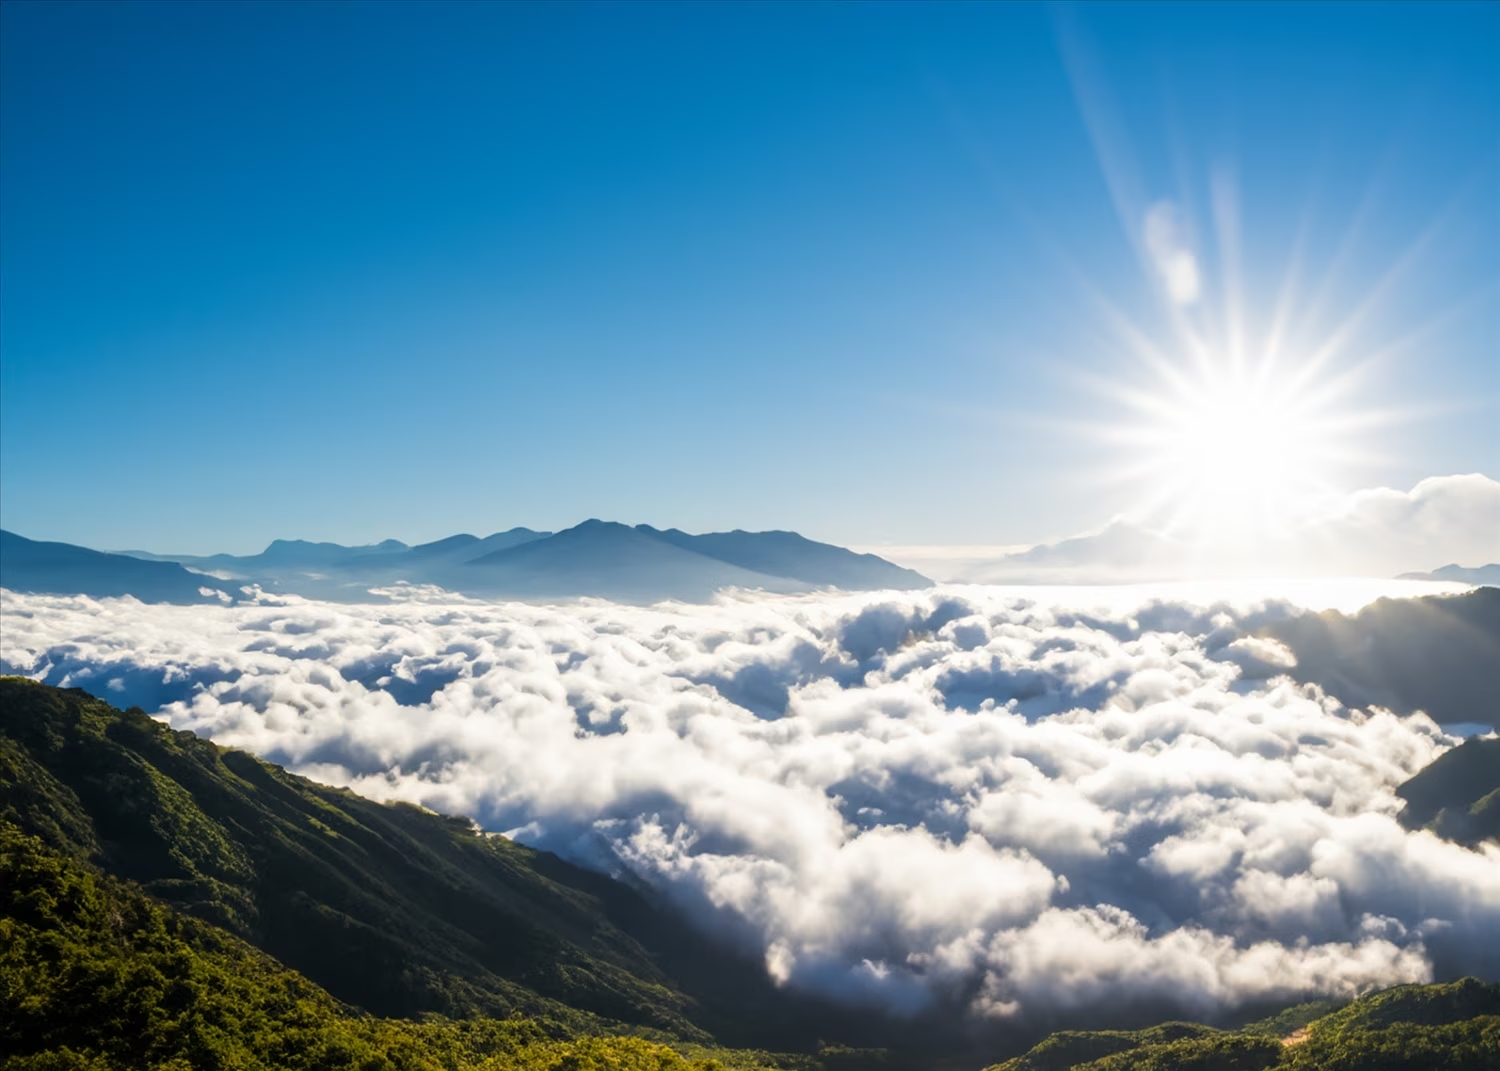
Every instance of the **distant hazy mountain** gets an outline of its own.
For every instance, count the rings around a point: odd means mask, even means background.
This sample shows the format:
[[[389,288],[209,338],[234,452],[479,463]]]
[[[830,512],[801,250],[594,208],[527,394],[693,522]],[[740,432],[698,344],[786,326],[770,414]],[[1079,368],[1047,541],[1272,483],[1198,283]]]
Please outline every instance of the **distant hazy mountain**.
[[[875,556],[809,540],[791,532],[733,532],[702,535],[592,520],[557,534],[517,528],[481,539],[467,533],[412,547],[393,539],[364,547],[277,539],[258,555],[167,556],[138,550],[112,555],[72,547],[77,553],[124,561],[129,567],[170,567],[193,577],[181,567],[232,579],[232,586],[255,584],[266,590],[327,599],[359,601],[372,589],[402,583],[435,585],[448,590],[485,597],[535,599],[595,597],[641,603],[671,598],[698,602],[729,586],[785,593],[833,587],[849,590],[912,589],[931,585],[925,577]],[[95,593],[61,569],[46,590]],[[123,579],[108,594],[124,594],[131,582]],[[206,575],[194,583],[214,582]]]
[[[832,586],[848,590],[917,589],[932,586],[930,580],[913,570],[903,568],[872,554],[859,554],[837,546],[815,542],[789,531],[711,533],[694,536],[676,529],[661,531],[641,524],[637,531],[675,545],[757,573],[794,579],[816,586]]]
[[[1351,616],[1335,611],[1304,614],[1269,624],[1262,630],[1287,644],[1298,661],[1288,672],[1297,680],[1318,684],[1350,706],[1380,705],[1403,715],[1421,708],[1441,723],[1500,726],[1500,588],[1482,587],[1461,595],[1378,600]]]
[[[1492,563],[1471,568],[1450,564],[1430,572],[1403,573],[1398,579],[1404,579],[1459,582],[1483,586],[1500,586],[1500,563]]]
[[[174,562],[148,561],[125,555],[105,553],[65,543],[34,541],[0,529],[0,586],[14,591],[59,594],[82,594],[94,597],[109,597],[130,594],[146,602],[198,603],[218,596],[202,594],[200,589],[210,587],[231,594],[234,589],[207,576],[194,573]]]
[[[226,554],[203,556],[155,554],[143,551],[124,551],[129,556],[156,561],[173,561],[206,571],[217,571],[244,577],[271,575],[284,570],[323,570],[343,567],[353,561],[396,554],[412,549],[397,540],[387,540],[379,544],[349,547],[334,543],[277,539],[258,555],[239,556]]]
[[[656,535],[617,523],[591,520],[553,536],[481,556],[468,562],[461,590],[525,597],[597,596],[626,601],[648,601],[662,598],[699,599],[725,587],[735,586],[785,592],[807,590],[813,586],[794,579],[756,572],[679,546]]]
[[[550,533],[517,528],[481,539],[468,533],[413,547],[392,538],[377,544],[346,546],[334,543],[297,540],[275,540],[260,554],[239,556],[224,554],[202,556],[157,554],[143,551],[122,552],[133,557],[157,561],[173,561],[201,571],[234,578],[240,584],[255,584],[266,590],[327,599],[356,601],[368,597],[368,589],[397,583],[434,584],[453,589],[463,574],[453,574],[450,570],[476,556],[531,540],[546,538]]]
[[[402,546],[399,552],[392,554],[367,554],[349,559],[347,567],[353,569],[379,569],[392,572],[418,574],[446,565],[461,564],[482,556],[511,547],[547,538],[553,533],[519,527],[493,534],[482,539],[470,534],[462,534],[411,547]]]

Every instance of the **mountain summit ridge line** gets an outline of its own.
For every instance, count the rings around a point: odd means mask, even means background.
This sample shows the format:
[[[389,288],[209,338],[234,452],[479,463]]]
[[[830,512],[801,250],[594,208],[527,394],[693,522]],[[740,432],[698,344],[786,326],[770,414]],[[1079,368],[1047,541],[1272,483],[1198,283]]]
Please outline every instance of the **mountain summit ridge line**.
[[[23,592],[109,596],[130,594],[147,601],[188,602],[237,598],[242,587],[256,584],[265,591],[344,601],[371,599],[371,590],[403,583],[434,586],[483,598],[556,599],[597,597],[638,604],[664,600],[705,601],[727,587],[788,593],[830,588],[850,590],[916,589],[931,586],[929,578],[873,555],[814,541],[788,531],[693,534],[593,519],[556,533],[518,527],[481,538],[464,533],[412,546],[394,539],[358,546],[277,538],[257,555],[169,555],[136,550],[112,554],[62,543],[40,543],[7,531],[0,547],[0,586]],[[133,579],[149,574],[156,584]]]

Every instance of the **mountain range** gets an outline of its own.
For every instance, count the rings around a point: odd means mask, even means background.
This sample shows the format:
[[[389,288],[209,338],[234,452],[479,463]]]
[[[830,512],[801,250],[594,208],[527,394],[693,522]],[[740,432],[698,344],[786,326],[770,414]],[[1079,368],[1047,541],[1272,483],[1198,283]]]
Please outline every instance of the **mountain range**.
[[[1478,586],[1500,586],[1500,563],[1491,563],[1475,567],[1466,567],[1453,563],[1428,572],[1402,573],[1399,578],[1416,580],[1457,582],[1471,584]]]
[[[325,599],[359,601],[370,598],[371,590],[399,584],[432,585],[471,596],[538,600],[595,597],[640,604],[667,599],[702,602],[726,587],[790,593],[830,588],[849,590],[915,589],[930,586],[928,578],[878,557],[810,540],[792,532],[728,532],[693,535],[682,531],[591,520],[557,533],[518,528],[481,538],[465,533],[413,547],[395,540],[360,546],[278,539],[257,555],[170,555],[137,550],[108,553],[62,543],[36,542],[6,531],[0,538],[0,585],[15,591],[103,596],[130,594],[149,602],[195,602],[237,599],[244,587]]]
[[[196,573],[173,561],[143,560],[130,556],[100,552],[66,543],[34,541],[0,529],[0,586],[16,591],[62,594],[84,594],[96,597],[133,596],[147,602],[192,603],[215,598],[208,584],[218,588],[228,587],[213,578]]]

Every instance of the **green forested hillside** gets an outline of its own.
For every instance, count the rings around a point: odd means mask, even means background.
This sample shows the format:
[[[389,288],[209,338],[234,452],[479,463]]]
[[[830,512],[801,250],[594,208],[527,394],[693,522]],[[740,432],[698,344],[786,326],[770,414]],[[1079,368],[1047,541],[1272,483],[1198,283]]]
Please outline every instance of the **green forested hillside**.
[[[1304,1006],[1316,1016],[1308,1022],[1294,1011],[1234,1032],[1174,1022],[1142,1031],[1067,1032],[1052,1035],[1025,1054],[992,1067],[987,1071],[1260,1071],[1271,1068],[1287,1071],[1493,1071],[1500,1066],[1500,985],[1488,985],[1471,978],[1444,985],[1402,986],[1369,996],[1325,1015],[1323,1005]]]
[[[253,1071],[275,1068],[316,1071],[553,1071],[683,1071],[714,1066],[641,1038],[577,1035],[563,1022],[528,1019],[454,1021],[431,1017],[421,1021],[373,1018],[345,1007],[316,985],[218,927],[182,915],[142,894],[137,887],[103,875],[0,820],[0,1066],[9,1071],[136,1068],[178,1071]],[[740,1066],[754,1066],[755,1054],[722,1053]]]
[[[468,820],[442,817],[413,806],[381,804],[288,774],[279,768],[158,723],[140,711],[120,712],[81,691],[50,688],[21,678],[0,678],[0,815],[82,860],[92,861],[181,911],[228,929],[328,990],[334,997],[377,1015],[545,1015],[583,1029],[610,1021],[689,1040],[728,1035],[744,1042],[746,1011],[794,1025],[810,1012],[771,987],[758,966],[716,950],[627,886],[475,829]]]
[[[1399,820],[1409,829],[1425,828],[1447,838],[1470,846],[1487,839],[1500,840],[1500,738],[1472,738],[1444,754],[1400,787],[1397,793],[1407,802]]]

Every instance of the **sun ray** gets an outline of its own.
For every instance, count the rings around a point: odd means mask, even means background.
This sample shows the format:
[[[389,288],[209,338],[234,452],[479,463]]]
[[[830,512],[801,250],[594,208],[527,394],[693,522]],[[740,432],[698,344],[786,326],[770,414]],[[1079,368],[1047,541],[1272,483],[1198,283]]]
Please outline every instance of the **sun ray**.
[[[1423,415],[1414,404],[1370,405],[1391,358],[1423,345],[1477,297],[1455,304],[1415,329],[1391,318],[1440,241],[1446,241],[1474,177],[1469,175],[1381,270],[1369,271],[1360,259],[1385,200],[1403,140],[1398,132],[1379,152],[1367,180],[1332,233],[1328,258],[1313,259],[1325,205],[1315,168],[1277,278],[1258,277],[1259,235],[1249,226],[1236,168],[1223,164],[1207,168],[1204,182],[1195,182],[1189,156],[1168,114],[1165,120],[1176,198],[1155,197],[1077,16],[1063,9],[1054,12],[1057,41],[1085,129],[1123,234],[1158,300],[1154,309],[1128,309],[1064,257],[1094,316],[1099,339],[1091,356],[1067,370],[1078,387],[1113,407],[1114,417],[1071,423],[1068,433],[1088,435],[1106,458],[1092,473],[1125,508],[1122,516],[1173,539],[1195,558],[1255,561],[1257,549],[1283,544],[1376,468],[1391,463],[1392,442],[1383,430]],[[1255,283],[1268,284],[1269,309],[1256,304]]]

